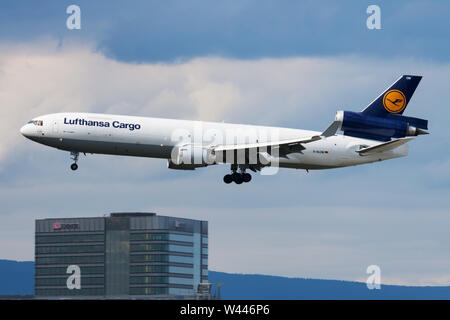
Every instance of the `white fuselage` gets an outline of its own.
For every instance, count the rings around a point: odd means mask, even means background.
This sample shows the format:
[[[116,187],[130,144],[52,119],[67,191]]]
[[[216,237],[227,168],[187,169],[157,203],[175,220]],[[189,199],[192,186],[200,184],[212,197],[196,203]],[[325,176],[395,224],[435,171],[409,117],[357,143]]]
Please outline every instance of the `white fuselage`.
[[[213,147],[219,145],[233,145],[243,143],[252,143],[278,141],[305,137],[321,134],[318,132],[295,129],[223,123],[181,120],[88,113],[57,113],[38,117],[21,128],[21,133],[28,138],[39,143],[63,150],[78,152],[135,156],[170,159],[173,148],[185,144],[200,145],[204,147]],[[341,135],[337,135],[306,144],[304,150],[293,152],[278,158],[279,167],[303,169],[323,169],[350,166],[395,158],[408,155],[407,145],[402,145],[394,150],[363,156],[355,151],[361,148],[376,145],[380,142]]]

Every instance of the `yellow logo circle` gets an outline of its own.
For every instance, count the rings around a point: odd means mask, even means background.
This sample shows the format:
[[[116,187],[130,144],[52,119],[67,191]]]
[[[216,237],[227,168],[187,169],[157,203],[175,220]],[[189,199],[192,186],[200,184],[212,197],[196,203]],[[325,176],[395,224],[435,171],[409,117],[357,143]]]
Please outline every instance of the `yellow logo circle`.
[[[406,104],[406,100],[405,96],[401,91],[397,90],[390,90],[384,95],[383,100],[383,104],[386,110],[390,112],[391,113],[398,113],[402,111],[405,108]]]

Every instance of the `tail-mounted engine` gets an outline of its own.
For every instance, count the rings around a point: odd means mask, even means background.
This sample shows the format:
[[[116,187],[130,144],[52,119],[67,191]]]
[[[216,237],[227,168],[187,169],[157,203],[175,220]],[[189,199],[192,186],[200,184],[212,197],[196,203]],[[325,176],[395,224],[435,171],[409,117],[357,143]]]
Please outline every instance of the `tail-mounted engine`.
[[[428,122],[427,120],[399,115],[389,114],[384,117],[373,116],[364,114],[360,112],[342,111],[337,111],[335,121],[340,122],[340,128],[338,129],[343,131],[345,135],[369,139],[384,141],[388,141],[392,138],[400,138],[408,136],[415,136],[423,134],[429,134],[425,131],[423,131],[428,129]]]

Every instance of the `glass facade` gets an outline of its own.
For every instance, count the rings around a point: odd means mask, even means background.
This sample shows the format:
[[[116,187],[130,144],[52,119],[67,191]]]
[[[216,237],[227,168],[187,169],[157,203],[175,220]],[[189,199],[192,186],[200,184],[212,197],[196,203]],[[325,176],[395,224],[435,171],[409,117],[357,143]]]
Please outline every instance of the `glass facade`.
[[[102,218],[81,218],[79,219],[45,219],[36,221],[35,246],[35,295],[44,297],[59,296],[104,296],[104,279],[105,270],[104,266],[105,236]]]
[[[105,220],[106,235],[105,240],[106,244],[105,261],[106,273],[105,271],[106,283],[105,290],[106,296],[112,297],[113,296],[119,296],[129,295],[129,267],[130,245],[130,240],[129,219],[126,217],[112,217]]]
[[[154,214],[140,213],[119,213],[103,218],[54,219],[36,220],[35,275],[35,295],[43,297],[66,296],[109,297],[136,297],[182,295],[195,295],[199,283],[208,281],[207,263],[208,251],[208,237],[207,222],[180,218],[158,216]]]

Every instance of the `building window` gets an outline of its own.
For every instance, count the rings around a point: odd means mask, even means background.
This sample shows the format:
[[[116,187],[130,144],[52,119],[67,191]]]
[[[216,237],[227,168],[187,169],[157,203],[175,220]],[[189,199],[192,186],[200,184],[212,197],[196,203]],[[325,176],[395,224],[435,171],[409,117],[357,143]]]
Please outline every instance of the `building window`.
[[[168,251],[168,244],[131,244],[130,249],[131,247],[131,252],[138,252],[157,251]]]
[[[144,254],[142,255],[131,255],[130,258],[130,262],[168,262],[169,259],[167,254]]]
[[[147,288],[143,287],[145,288],[130,288],[130,294],[133,295],[163,295],[168,294],[168,288],[160,287],[153,287]]]
[[[67,277],[48,277],[46,278],[36,278],[35,281],[35,285],[38,286],[66,286]],[[83,277],[82,275],[81,280],[81,285],[104,285],[104,278],[102,277]]]
[[[60,275],[67,275],[67,266],[63,266],[65,267],[37,267],[35,268],[35,272],[36,276],[53,275],[55,276]],[[81,272],[82,275],[97,274],[104,274],[104,266],[80,266]]]
[[[104,251],[104,245],[85,245],[81,246],[37,246],[36,249],[36,253],[39,254],[54,254],[77,253],[103,253]]]
[[[169,240],[169,237],[167,233],[134,233],[130,234],[130,240],[142,241],[145,240],[151,240],[160,241]]]
[[[36,244],[47,243],[64,243],[85,242],[103,242],[104,240],[104,234],[89,234],[63,235],[60,234],[56,235],[37,235],[36,238]]]
[[[36,264],[71,264],[75,264],[98,263],[103,263],[104,261],[104,256],[102,255],[95,255],[91,256],[66,256],[44,257],[36,257]]]
[[[41,289],[37,288],[35,291],[35,295],[38,296],[103,296],[104,294],[104,289],[105,288],[102,287],[98,288],[83,288],[79,290],[70,290],[66,288]]]
[[[169,271],[169,266],[167,265],[134,265],[130,266],[130,272],[133,273],[168,273]]]
[[[131,277],[130,278],[130,284],[168,284],[169,282],[168,277],[160,276],[133,276]]]

